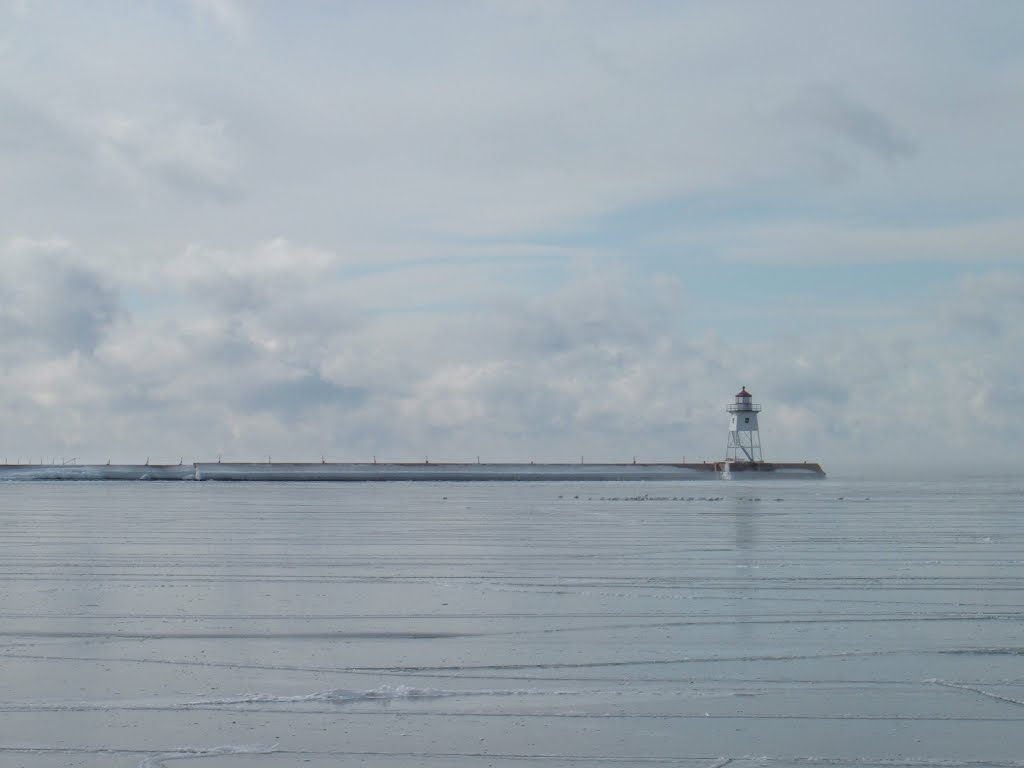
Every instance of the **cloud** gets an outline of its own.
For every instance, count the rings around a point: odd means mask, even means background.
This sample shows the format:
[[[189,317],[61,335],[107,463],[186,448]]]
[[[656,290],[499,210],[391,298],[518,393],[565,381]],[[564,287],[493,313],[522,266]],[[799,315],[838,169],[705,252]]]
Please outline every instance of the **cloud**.
[[[956,299],[944,308],[942,316],[949,328],[950,332],[993,342],[1009,337],[1019,336],[1024,304],[1024,276],[1016,272],[995,271],[977,274],[968,274],[962,279]]]
[[[149,120],[115,113],[106,113],[93,126],[96,143],[96,154],[105,172],[137,187],[147,176],[157,179],[168,188],[184,196],[206,198],[222,202],[230,202],[237,199],[239,192],[232,182],[237,159],[234,145],[229,138],[224,121],[199,121],[188,118]]]
[[[8,7],[11,13],[16,17],[25,17],[30,13],[34,0],[9,0]]]
[[[330,274],[330,270],[341,264],[341,259],[326,250],[293,245],[280,237],[249,249],[232,250],[212,249],[194,243],[161,265],[153,277],[159,287],[172,287],[191,299],[212,302],[237,310],[250,310],[265,314],[269,308],[280,307],[283,298],[287,302],[289,288],[319,280]]]
[[[242,5],[234,0],[188,0],[188,3],[195,18],[201,22],[211,22],[222,27],[235,36],[243,36],[247,30],[247,18]]]
[[[915,143],[900,133],[885,116],[832,87],[820,86],[807,89],[793,109],[796,114],[819,126],[833,136],[844,140],[883,160],[894,160],[912,156],[916,151]]]
[[[293,420],[310,411],[324,411],[331,416],[359,407],[369,395],[363,388],[339,386],[325,379],[318,373],[307,372],[279,381],[262,381],[253,385],[243,395],[241,404],[249,411],[266,411],[288,420]]]
[[[0,89],[0,105],[3,109],[4,118],[0,123],[0,151],[7,155],[14,155],[26,153],[43,146],[50,150],[66,146],[68,142],[68,135],[54,118],[43,109],[5,89]]]
[[[59,238],[36,240],[20,238],[9,242],[3,255],[4,270],[0,283],[0,327],[4,337],[7,354],[24,354],[26,349],[41,347],[53,355],[64,355],[74,352],[91,355],[118,314],[118,297],[116,289],[103,275],[75,261],[68,242]]]

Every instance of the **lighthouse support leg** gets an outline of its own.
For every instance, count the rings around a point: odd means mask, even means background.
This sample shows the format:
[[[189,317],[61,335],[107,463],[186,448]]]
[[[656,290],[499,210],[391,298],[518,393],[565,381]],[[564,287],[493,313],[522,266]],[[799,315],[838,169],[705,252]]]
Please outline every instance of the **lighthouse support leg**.
[[[758,462],[763,461],[758,431],[737,431],[729,433],[726,456],[727,460],[736,461]]]

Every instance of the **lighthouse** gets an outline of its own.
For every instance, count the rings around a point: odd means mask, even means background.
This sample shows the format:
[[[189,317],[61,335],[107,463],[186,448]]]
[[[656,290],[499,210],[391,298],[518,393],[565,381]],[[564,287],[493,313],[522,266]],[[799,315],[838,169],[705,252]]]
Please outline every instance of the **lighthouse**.
[[[736,394],[734,403],[727,405],[726,409],[730,414],[730,421],[726,457],[726,462],[763,462],[761,450],[757,415],[761,409],[761,405],[752,403],[752,396],[743,386],[740,392]]]

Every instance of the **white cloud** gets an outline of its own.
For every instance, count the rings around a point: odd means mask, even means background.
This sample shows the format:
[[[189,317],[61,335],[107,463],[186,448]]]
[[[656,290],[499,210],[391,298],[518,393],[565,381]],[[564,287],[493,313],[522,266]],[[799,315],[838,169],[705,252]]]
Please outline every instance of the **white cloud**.
[[[16,17],[26,17],[31,11],[34,0],[9,0],[8,5],[11,13]]]
[[[235,36],[241,36],[245,34],[247,29],[247,19],[242,4],[234,0],[188,0],[189,5],[195,17],[202,22],[212,22],[223,27]]]
[[[154,276],[161,286],[173,286],[181,290],[203,294],[215,299],[239,289],[270,295],[290,283],[320,279],[342,260],[323,249],[296,246],[281,237],[249,249],[236,250],[211,249],[192,243],[181,252],[162,264],[158,274]]]
[[[144,189],[148,180],[153,179],[185,196],[229,200],[238,195],[232,184],[238,153],[229,139],[224,121],[202,122],[187,118],[147,120],[109,112],[96,121],[94,128],[97,156],[104,171],[136,188]]]

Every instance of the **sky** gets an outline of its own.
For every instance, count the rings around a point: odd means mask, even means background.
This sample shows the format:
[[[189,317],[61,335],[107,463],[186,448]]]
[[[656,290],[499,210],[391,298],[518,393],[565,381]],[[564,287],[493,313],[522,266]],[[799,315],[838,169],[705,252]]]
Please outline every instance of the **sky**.
[[[1020,470],[1015,410],[1024,406],[1024,45],[1024,3],[923,1],[633,2],[510,0],[404,2],[225,0],[0,0],[0,426],[0,461],[258,460],[689,461],[724,457],[729,402],[743,384],[760,404],[765,460],[819,461],[832,473],[910,469]]]

